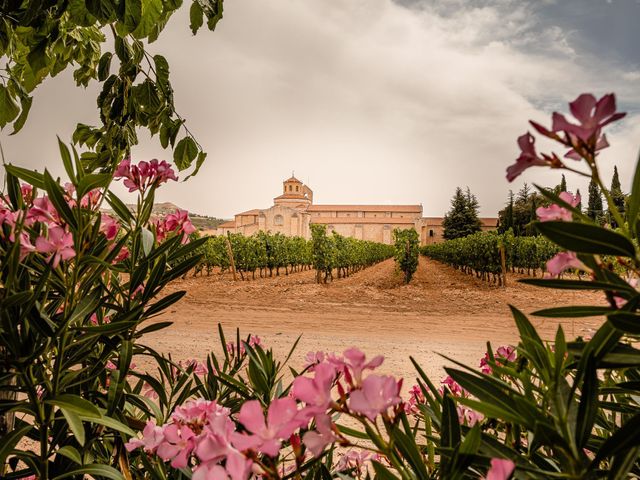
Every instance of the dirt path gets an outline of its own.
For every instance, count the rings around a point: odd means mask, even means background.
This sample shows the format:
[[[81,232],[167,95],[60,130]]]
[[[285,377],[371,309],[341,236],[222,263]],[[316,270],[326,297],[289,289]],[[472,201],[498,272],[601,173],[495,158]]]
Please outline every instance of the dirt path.
[[[207,351],[219,348],[216,325],[220,322],[231,337],[239,327],[242,335],[257,334],[280,355],[284,356],[299,334],[303,336],[292,359],[293,366],[301,366],[305,355],[309,350],[340,351],[350,346],[358,346],[371,355],[381,353],[387,357],[382,371],[406,377],[409,384],[416,375],[408,358],[412,354],[437,381],[442,375],[441,365],[445,362],[436,352],[452,357],[469,365],[477,366],[488,339],[496,347],[502,344],[517,342],[517,332],[508,307],[509,302],[527,313],[542,308],[561,305],[599,303],[602,297],[593,293],[553,291],[518,284],[512,275],[507,288],[495,287],[436,262],[421,258],[419,268],[411,284],[404,286],[390,259],[347,278],[325,285],[315,285],[313,271],[253,281],[237,282],[218,274],[178,281],[171,285],[171,290],[186,290],[188,295],[161,318],[175,323],[169,328],[146,337],[146,343],[179,359],[204,357]],[[588,335],[599,325],[601,319],[581,319],[563,325],[567,334]],[[553,338],[558,321],[530,317],[545,339]]]

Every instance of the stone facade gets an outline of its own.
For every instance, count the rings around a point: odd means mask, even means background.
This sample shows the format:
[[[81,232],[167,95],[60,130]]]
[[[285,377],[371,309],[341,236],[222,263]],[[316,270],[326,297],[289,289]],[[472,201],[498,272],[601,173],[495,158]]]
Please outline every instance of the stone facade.
[[[322,224],[327,226],[328,232],[335,231],[344,236],[390,244],[394,241],[392,231],[396,228],[404,229],[413,228],[418,231],[422,245],[443,241],[442,217],[422,217],[423,205],[323,205],[313,204],[313,191],[293,176],[283,182],[283,193],[274,199],[274,205],[267,209],[255,209],[236,214],[234,219],[219,226],[216,234],[239,233],[249,235],[261,231],[279,232],[287,236],[299,236],[309,239],[311,233],[310,224]],[[483,218],[483,230],[496,229],[497,219]]]

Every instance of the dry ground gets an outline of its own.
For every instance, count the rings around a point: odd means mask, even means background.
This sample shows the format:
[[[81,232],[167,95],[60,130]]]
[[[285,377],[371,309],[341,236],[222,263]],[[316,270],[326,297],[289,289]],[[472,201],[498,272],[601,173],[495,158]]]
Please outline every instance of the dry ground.
[[[216,324],[221,323],[228,335],[233,337],[238,327],[243,335],[257,334],[282,357],[298,336],[303,335],[297,351],[292,358],[293,366],[302,366],[305,353],[311,350],[341,351],[350,346],[358,346],[369,354],[384,354],[386,358],[382,371],[404,377],[410,385],[415,374],[408,356],[413,355],[436,381],[444,375],[441,366],[445,362],[437,353],[450,356],[466,364],[476,366],[484,352],[487,339],[495,346],[517,342],[517,332],[508,307],[509,303],[528,313],[543,308],[562,305],[600,303],[602,298],[595,293],[553,291],[516,283],[517,276],[510,276],[507,289],[493,286],[433,261],[421,258],[419,268],[410,285],[403,285],[391,259],[351,276],[326,285],[315,285],[313,272],[309,271],[273,278],[234,282],[229,275],[216,274],[176,281],[169,290],[187,290],[187,295],[160,319],[175,322],[167,329],[147,336],[145,343],[163,352],[171,353],[174,359],[203,358],[210,349],[219,349]],[[568,335],[589,335],[601,320],[592,318],[565,322],[564,327]],[[557,325],[555,320],[530,317],[544,339],[552,339]]]

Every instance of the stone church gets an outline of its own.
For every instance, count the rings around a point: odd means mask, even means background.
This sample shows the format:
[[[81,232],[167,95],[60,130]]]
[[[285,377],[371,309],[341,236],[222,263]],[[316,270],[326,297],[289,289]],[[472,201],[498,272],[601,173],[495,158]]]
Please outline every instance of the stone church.
[[[393,229],[398,228],[403,229],[414,228],[419,234],[422,245],[443,241],[442,217],[423,217],[423,205],[349,205],[313,204],[313,191],[294,176],[283,182],[282,194],[274,198],[274,205],[266,209],[255,209],[236,214],[234,219],[219,225],[216,234],[241,233],[248,236],[260,231],[279,232],[288,236],[299,236],[310,239],[310,224],[326,224],[328,233],[335,231],[341,235],[388,244],[393,242]],[[482,218],[483,230],[496,229],[497,218]]]

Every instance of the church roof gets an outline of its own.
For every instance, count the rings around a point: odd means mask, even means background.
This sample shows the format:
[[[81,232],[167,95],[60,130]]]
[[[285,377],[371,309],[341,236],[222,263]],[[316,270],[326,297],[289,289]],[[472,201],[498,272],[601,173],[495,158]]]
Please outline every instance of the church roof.
[[[303,193],[286,193],[274,198],[277,199],[294,199],[301,200],[306,198]]]
[[[231,220],[218,225],[218,228],[235,228],[236,226],[236,222],[233,220]]]
[[[246,216],[259,215],[261,210],[259,209],[253,209],[237,214],[235,215],[237,216]]]
[[[310,223],[315,224],[382,224],[405,225],[414,225],[416,219],[406,218],[361,217],[311,217]]]
[[[286,180],[285,179],[285,183],[288,182],[296,182],[301,184],[303,183],[294,176],[293,176]]]
[[[357,211],[374,212],[403,212],[422,213],[422,205],[322,205],[316,204],[309,207],[307,211],[346,211],[353,212]]]

